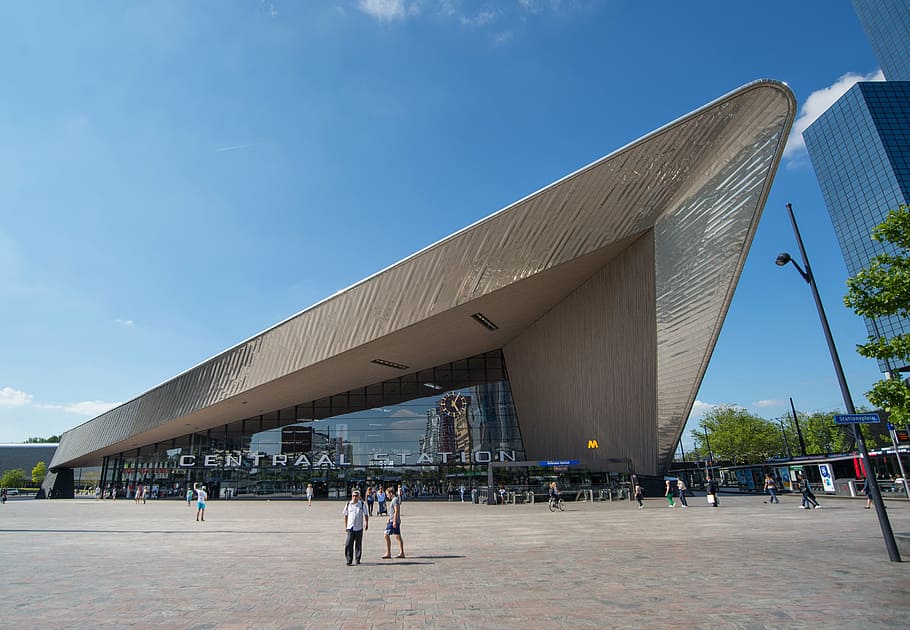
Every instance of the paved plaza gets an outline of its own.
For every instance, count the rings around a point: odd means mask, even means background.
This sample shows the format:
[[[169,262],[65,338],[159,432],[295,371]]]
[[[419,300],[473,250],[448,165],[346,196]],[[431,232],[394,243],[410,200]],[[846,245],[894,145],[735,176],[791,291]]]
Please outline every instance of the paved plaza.
[[[211,501],[204,522],[195,522],[195,509],[178,500],[163,500],[140,505],[128,500],[13,500],[0,508],[4,584],[0,628],[221,628],[225,629],[362,628],[907,628],[910,624],[910,563],[889,563],[875,514],[859,500],[827,500],[822,510],[797,510],[797,498],[785,496],[781,505],[762,504],[762,497],[722,496],[723,507],[711,510],[702,496],[689,499],[692,507],[669,509],[662,499],[649,499],[642,511],[630,502],[569,503],[564,513],[550,513],[545,504],[493,506],[407,500],[403,507],[404,560],[382,560],[384,519],[377,517],[366,534],[363,565],[345,566],[342,501],[315,501],[311,508],[303,501]],[[888,502],[894,531],[910,531],[910,503]]]

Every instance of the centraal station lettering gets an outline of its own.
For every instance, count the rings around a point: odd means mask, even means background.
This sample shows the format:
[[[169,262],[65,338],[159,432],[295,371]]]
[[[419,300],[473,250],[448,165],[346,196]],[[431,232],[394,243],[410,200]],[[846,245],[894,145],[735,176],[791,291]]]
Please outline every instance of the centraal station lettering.
[[[284,454],[269,455],[262,453],[232,454],[184,455],[179,456],[178,463],[179,467],[234,468],[248,467],[255,468],[268,466],[275,467],[319,468],[323,467],[350,466],[351,462],[346,461],[345,454],[341,453],[334,460],[329,452],[323,452],[313,459],[305,453],[295,457]],[[435,458],[427,453],[420,453],[413,462],[414,453],[406,452],[373,454],[367,465],[378,466],[432,465],[487,464],[495,460],[501,462],[516,461],[516,454],[514,450],[510,451],[499,450],[495,452],[483,450],[479,450],[468,453],[464,451],[450,452],[437,452]]]

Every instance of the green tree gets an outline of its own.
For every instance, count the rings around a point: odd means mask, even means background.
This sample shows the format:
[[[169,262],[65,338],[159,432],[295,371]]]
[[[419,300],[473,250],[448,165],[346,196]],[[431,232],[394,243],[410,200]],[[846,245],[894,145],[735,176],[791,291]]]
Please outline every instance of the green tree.
[[[708,444],[716,460],[726,460],[736,463],[756,463],[785,452],[779,427],[770,421],[750,413],[744,409],[731,405],[721,405],[708,411],[699,423],[700,429],[691,431],[698,452],[702,457],[708,453]]]
[[[888,244],[889,253],[880,254],[872,258],[867,266],[847,281],[848,292],[844,299],[845,304],[859,315],[872,320],[884,316],[910,317],[910,219],[910,206],[902,206],[897,210],[891,210],[883,222],[873,229],[871,237],[878,242]],[[899,378],[899,374],[892,372],[891,377],[876,382],[866,396],[874,405],[890,413],[892,422],[904,424],[910,421],[910,386]],[[883,336],[870,336],[868,343],[857,346],[857,351],[863,356],[880,360],[887,364],[910,365],[910,335],[902,334],[889,339]]]
[[[11,488],[15,487],[16,488],[21,487],[26,485],[26,479],[25,472],[21,469],[12,469],[5,471],[0,479],[0,487]]]
[[[834,410],[826,412],[815,412],[811,413],[797,412],[800,428],[806,447],[806,454],[810,455],[853,452],[856,448],[852,426],[838,425],[834,424],[834,415],[842,414],[842,410]],[[790,446],[791,454],[795,456],[800,454],[799,439],[790,414],[780,417],[787,429],[787,436]],[[869,447],[874,448],[882,443],[882,438],[876,430],[879,425],[858,425]],[[871,411],[861,407],[856,412],[861,413]]]
[[[29,444],[38,443],[59,443],[61,437],[54,435],[47,438],[39,437],[30,437],[24,442]]]
[[[39,461],[32,470],[31,475],[32,482],[37,485],[40,485],[43,481],[47,473],[47,466],[45,462]]]

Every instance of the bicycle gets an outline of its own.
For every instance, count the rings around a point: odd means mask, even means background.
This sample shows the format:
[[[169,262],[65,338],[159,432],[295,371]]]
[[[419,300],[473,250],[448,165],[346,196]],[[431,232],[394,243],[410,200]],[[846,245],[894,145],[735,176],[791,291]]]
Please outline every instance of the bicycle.
[[[562,497],[550,497],[548,502],[548,506],[551,512],[560,511],[564,511],[565,507],[565,502]]]

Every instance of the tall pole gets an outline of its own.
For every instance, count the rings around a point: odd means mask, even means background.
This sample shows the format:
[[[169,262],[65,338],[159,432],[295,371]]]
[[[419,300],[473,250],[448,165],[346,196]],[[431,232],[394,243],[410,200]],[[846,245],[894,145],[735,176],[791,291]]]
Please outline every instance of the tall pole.
[[[852,415],[856,413],[824,309],[793,212],[789,202],[786,206],[805,268],[805,272],[791,260],[809,285],[812,292],[835,370],[847,413]],[[901,558],[877,482],[873,477],[869,486],[883,536],[891,562],[900,562]],[[854,434],[867,475],[872,474],[872,467],[862,432],[859,426],[854,424]]]
[[[782,420],[779,420],[780,430],[781,428],[781,433],[783,437],[784,444],[786,448],[786,453],[788,458],[792,458],[792,454],[791,454],[789,442],[787,438],[783,422]]]
[[[710,443],[708,437],[707,426],[703,427],[705,435],[706,447],[708,451],[708,456],[706,459],[705,464],[706,476],[710,476],[710,470],[709,465],[713,463],[713,455],[711,450]]]
[[[898,442],[894,425],[889,422],[888,424],[889,428],[889,434],[891,438],[901,477],[904,481],[903,485],[906,494],[910,499],[910,484],[908,481],[900,456],[898,446]]]
[[[798,416],[797,415],[792,397],[789,398],[791,407],[792,415],[795,426],[800,447],[800,452],[804,457],[807,453],[805,443],[798,420]]]

